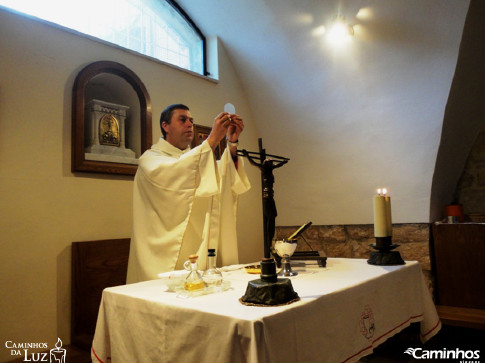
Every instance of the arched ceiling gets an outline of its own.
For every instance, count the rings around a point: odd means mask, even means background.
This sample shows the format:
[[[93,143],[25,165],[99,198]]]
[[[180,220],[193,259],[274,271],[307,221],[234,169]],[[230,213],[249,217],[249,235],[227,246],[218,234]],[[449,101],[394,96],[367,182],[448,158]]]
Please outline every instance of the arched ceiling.
[[[341,0],[270,0],[258,1],[236,0],[178,0],[179,4],[195,22],[206,36],[217,35],[228,53],[247,95],[252,113],[251,118],[256,124],[268,152],[291,158],[291,162],[276,171],[275,196],[279,210],[278,224],[296,224],[309,220],[323,224],[372,223],[371,197],[377,187],[388,187],[393,198],[393,217],[395,222],[428,222],[431,185],[445,108],[455,68],[464,23],[469,3],[465,0]],[[355,37],[344,47],[331,47],[319,33],[339,12],[355,28]]]

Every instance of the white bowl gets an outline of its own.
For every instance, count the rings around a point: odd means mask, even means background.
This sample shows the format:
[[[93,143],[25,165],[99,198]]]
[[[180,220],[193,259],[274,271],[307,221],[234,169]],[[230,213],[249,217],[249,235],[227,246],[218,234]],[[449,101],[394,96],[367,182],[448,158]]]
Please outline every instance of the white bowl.
[[[183,290],[185,280],[188,274],[188,271],[184,270],[178,270],[170,272],[158,274],[158,277],[163,280],[167,287],[169,291],[174,291],[178,290],[182,288]]]
[[[275,249],[277,252],[281,257],[288,256],[292,256],[297,246],[297,243],[290,243],[286,241],[276,241],[275,244]]]

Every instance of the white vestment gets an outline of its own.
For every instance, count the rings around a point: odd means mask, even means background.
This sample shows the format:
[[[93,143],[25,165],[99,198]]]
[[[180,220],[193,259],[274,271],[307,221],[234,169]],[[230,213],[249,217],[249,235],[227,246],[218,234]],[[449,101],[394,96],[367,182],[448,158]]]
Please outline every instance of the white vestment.
[[[211,147],[207,141],[193,149],[180,150],[161,138],[158,143],[154,145],[139,158],[139,164],[134,183],[133,210],[133,233],[131,241],[128,268],[127,283],[156,279],[158,274],[176,269],[183,269],[183,263],[188,259],[188,255],[197,253],[199,257],[199,269],[206,269],[207,248],[216,248],[218,265],[238,264],[238,253],[236,225],[237,196],[249,189],[250,184],[244,169],[243,159],[239,157],[237,170],[227,147],[220,160],[216,163]]]

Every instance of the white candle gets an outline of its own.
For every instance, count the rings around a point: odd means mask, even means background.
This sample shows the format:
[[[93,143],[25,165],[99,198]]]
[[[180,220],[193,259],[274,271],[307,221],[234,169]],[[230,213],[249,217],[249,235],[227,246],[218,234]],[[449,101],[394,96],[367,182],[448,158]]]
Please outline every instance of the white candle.
[[[391,197],[387,195],[385,195],[386,215],[386,222],[387,234],[388,236],[392,236],[392,223],[391,204]]]
[[[383,189],[377,189],[377,195],[375,195],[373,199],[374,213],[374,233],[375,237],[387,237],[392,235],[391,201],[390,200],[390,196],[387,196],[387,191],[384,187]]]

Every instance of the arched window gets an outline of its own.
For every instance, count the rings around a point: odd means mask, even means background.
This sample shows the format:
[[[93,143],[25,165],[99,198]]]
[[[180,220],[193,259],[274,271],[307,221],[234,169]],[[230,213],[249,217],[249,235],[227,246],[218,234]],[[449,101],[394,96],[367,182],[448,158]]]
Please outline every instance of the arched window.
[[[80,1],[66,0],[0,0],[0,5],[46,20],[137,52],[197,73],[206,75],[205,56],[205,39],[200,31],[180,7],[173,0],[84,0]]]

